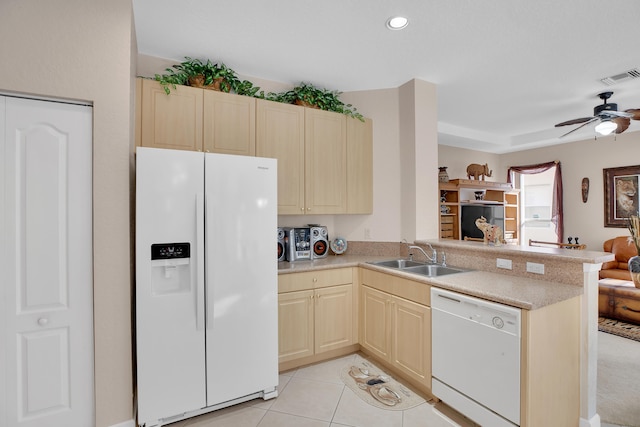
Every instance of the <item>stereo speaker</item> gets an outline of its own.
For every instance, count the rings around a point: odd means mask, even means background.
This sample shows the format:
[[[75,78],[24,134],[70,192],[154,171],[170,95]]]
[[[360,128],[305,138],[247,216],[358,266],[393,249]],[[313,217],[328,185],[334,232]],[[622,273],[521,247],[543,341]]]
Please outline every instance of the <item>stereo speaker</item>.
[[[277,247],[278,255],[278,261],[284,261],[286,260],[285,239],[285,233],[283,228],[279,227],[277,229],[277,237],[278,243]]]
[[[312,249],[311,253],[312,259],[324,258],[328,255],[329,249],[329,243],[328,232],[327,227],[321,226],[310,227]]]

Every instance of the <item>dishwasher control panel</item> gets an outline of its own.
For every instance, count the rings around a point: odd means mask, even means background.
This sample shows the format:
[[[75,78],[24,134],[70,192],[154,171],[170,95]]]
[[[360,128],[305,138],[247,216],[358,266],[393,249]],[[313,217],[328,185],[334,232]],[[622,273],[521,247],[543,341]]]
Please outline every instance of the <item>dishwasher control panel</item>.
[[[441,289],[432,288],[431,303],[432,309],[444,311],[452,315],[472,321],[516,336],[520,336],[520,322],[521,310],[517,308]]]

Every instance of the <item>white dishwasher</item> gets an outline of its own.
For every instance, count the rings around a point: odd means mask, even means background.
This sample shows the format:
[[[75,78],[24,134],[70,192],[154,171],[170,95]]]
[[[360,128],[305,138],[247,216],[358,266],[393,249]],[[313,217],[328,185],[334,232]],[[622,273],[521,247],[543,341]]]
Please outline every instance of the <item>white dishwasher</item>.
[[[431,292],[432,324],[432,393],[450,406],[482,426],[493,427],[512,427],[520,424],[520,386],[521,310],[516,308],[432,287]]]

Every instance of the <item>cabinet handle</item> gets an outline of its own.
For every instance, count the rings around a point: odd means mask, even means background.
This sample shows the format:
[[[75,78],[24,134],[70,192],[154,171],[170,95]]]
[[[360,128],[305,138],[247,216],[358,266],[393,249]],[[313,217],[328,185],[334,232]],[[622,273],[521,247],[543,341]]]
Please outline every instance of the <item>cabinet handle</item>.
[[[311,209],[312,208],[307,208],[307,211],[310,211]]]
[[[46,318],[39,318],[37,321],[38,325],[42,326],[46,326],[49,322],[50,321]]]
[[[316,283],[317,282],[317,278],[313,278],[313,282]]]

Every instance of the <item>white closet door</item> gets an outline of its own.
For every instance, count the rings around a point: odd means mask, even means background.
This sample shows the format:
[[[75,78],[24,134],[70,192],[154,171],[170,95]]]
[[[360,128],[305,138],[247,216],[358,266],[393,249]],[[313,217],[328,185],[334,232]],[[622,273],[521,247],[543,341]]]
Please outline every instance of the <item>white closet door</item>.
[[[0,117],[0,128],[5,127],[0,136],[0,193],[2,200],[0,221],[0,262],[2,297],[0,304],[1,361],[4,366],[0,373],[0,427],[86,427],[94,424],[93,338],[92,293],[92,107],[10,97],[0,97],[5,111]]]

